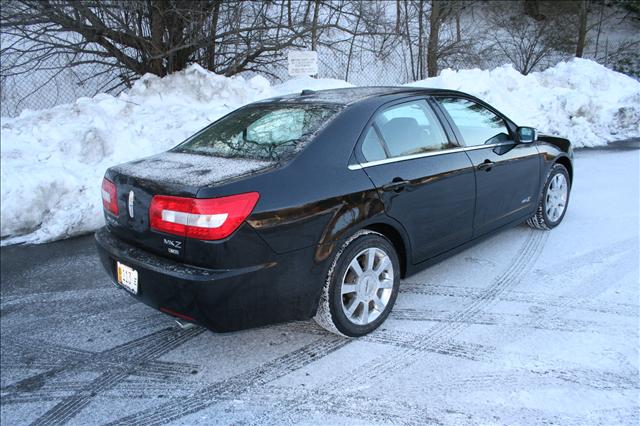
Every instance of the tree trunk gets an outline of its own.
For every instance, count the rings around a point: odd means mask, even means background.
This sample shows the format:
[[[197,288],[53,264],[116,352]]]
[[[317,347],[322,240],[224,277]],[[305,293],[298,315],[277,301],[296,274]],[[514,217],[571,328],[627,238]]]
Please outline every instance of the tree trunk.
[[[361,18],[361,15],[358,15],[354,31],[350,45],[347,60],[346,70],[345,77],[345,81],[348,81],[351,61],[352,57],[353,49]]]
[[[539,0],[524,0],[524,13],[529,16],[539,21],[545,19],[545,16],[540,13],[540,7]]]
[[[396,18],[395,31],[398,35],[400,33],[401,19],[401,0],[396,0]]]
[[[441,6],[441,0],[432,0],[430,19],[430,27],[428,45],[427,61],[428,73],[428,77],[435,77],[438,73],[438,67],[437,63],[438,55],[438,49],[439,33],[441,18],[440,20]]]
[[[424,30],[423,26],[424,14],[424,0],[419,0],[418,22],[418,48],[417,65],[418,69],[417,71],[417,75],[420,80],[424,78]]]
[[[216,0],[213,5],[210,18],[209,44],[205,58],[207,69],[213,72],[217,71],[216,70],[216,36],[218,23],[219,13],[221,1]]]
[[[305,25],[308,24],[308,20],[310,12],[311,5],[312,3],[311,1],[307,1],[304,15],[303,22]]]
[[[159,76],[164,76],[166,73],[163,65],[161,56],[164,49],[163,48],[164,23],[163,10],[164,2],[160,1],[156,1],[151,4],[151,39],[152,49],[147,54],[155,58],[149,60],[149,67],[151,72]]]
[[[584,49],[586,41],[587,27],[587,0],[580,0],[579,20],[578,37],[575,57],[583,57]]]
[[[455,15],[456,29],[456,41],[459,42],[461,41],[461,14],[460,1],[455,2],[456,11]]]
[[[605,3],[601,1],[600,8],[598,26],[596,38],[595,49],[594,57],[597,60],[599,46],[599,42],[602,28],[603,18],[603,13],[605,5]]]
[[[404,0],[405,11],[404,20],[405,27],[405,31],[409,52],[409,56],[411,73],[411,77],[413,81],[418,80],[417,76],[416,67],[414,62],[413,45],[410,32],[409,21],[408,0]]]
[[[314,8],[312,25],[311,32],[311,51],[315,51],[317,47],[317,37],[318,15],[320,3],[320,0],[314,0]]]

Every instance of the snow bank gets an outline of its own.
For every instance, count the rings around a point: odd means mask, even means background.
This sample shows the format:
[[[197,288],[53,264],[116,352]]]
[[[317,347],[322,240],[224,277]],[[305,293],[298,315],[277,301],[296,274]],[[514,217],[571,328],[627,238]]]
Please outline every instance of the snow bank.
[[[162,152],[174,146],[208,124],[240,106],[260,99],[298,91],[303,88],[320,89],[352,86],[344,81],[329,79],[296,78],[280,86],[273,86],[263,77],[257,76],[247,80],[241,77],[229,78],[210,73],[196,64],[183,71],[163,78],[147,75],[137,81],[132,89],[116,97],[104,94],[41,111],[25,111],[17,118],[3,117],[0,131],[1,173],[1,227],[2,245],[24,242],[39,243],[60,239],[94,230],[103,224],[100,187],[104,171],[111,166]]]
[[[17,118],[1,118],[1,233],[3,245],[22,242],[42,243],[98,229],[103,223],[99,188],[104,171],[110,166],[165,151],[206,125],[239,106],[256,100],[307,89],[322,89],[352,86],[342,80],[299,78],[272,87],[265,78],[257,76],[247,80],[240,77],[229,78],[213,74],[194,64],[185,71],[163,78],[148,75],[139,80],[132,89],[116,97],[104,94],[41,111],[25,111]],[[456,71],[446,70],[438,77],[418,82],[413,85],[457,89],[474,94],[494,105],[521,125],[532,125],[546,133],[569,136],[576,146],[592,146],[623,138],[640,135],[640,83],[588,60],[573,60],[542,72],[523,76],[508,66],[489,71],[474,70]]]
[[[640,136],[640,82],[620,73],[615,72],[593,61],[577,58],[567,62],[562,62],[542,72],[537,72],[524,76],[508,64],[490,71],[475,69],[458,71],[444,70],[440,76],[412,83],[411,86],[446,88],[470,93],[486,101],[519,124],[536,127],[541,133],[560,136],[569,138],[575,147],[588,147],[602,145],[612,141]]]

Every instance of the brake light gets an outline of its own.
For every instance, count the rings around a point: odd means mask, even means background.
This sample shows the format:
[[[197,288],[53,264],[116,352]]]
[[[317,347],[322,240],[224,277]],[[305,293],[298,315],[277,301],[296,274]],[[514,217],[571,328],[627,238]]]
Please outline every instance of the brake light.
[[[151,228],[166,233],[204,240],[217,240],[225,238],[233,233],[249,215],[255,206],[259,198],[259,192],[252,192],[223,197],[208,199],[199,199],[157,195],[153,197],[149,211]]]
[[[104,209],[113,214],[117,216],[118,214],[117,191],[115,184],[108,179],[104,178],[102,184],[102,197],[103,205]]]

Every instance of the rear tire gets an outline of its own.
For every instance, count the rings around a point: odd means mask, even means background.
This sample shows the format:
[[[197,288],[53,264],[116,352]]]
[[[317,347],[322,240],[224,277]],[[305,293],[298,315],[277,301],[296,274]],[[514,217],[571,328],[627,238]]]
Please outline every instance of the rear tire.
[[[557,163],[553,165],[548,176],[535,214],[526,222],[530,227],[543,230],[549,230],[560,224],[564,217],[568,205],[571,186],[569,175],[567,169],[561,164]]]
[[[350,337],[357,337],[365,335],[379,327],[389,315],[397,297],[400,279],[400,269],[398,257],[392,243],[381,234],[367,230],[358,232],[348,239],[336,255],[329,271],[314,320],[325,329],[337,334]]]

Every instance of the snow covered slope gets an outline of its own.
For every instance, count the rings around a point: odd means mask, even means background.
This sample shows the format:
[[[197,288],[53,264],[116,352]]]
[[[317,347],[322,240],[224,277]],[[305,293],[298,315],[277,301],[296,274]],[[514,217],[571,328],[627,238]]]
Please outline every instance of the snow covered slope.
[[[542,72],[536,72],[524,76],[508,64],[490,71],[477,69],[456,71],[446,69],[437,77],[415,82],[411,86],[446,88],[470,93],[491,104],[518,124],[536,127],[543,133],[569,138],[575,147],[589,147],[603,145],[611,141],[640,136],[640,82],[620,73],[615,72],[593,61],[577,58],[568,62],[562,62]]]
[[[229,78],[216,75],[194,65],[186,70],[164,78],[147,75],[138,81],[132,89],[116,97],[104,94],[41,111],[25,111],[17,118],[1,118],[1,233],[3,245],[22,242],[42,243],[90,231],[102,225],[100,185],[104,171],[110,166],[165,151],[206,125],[239,106],[259,99],[307,89],[318,89],[351,86],[347,82],[331,79],[298,78],[273,87],[261,76],[246,80],[241,77]],[[483,98],[523,125],[534,125],[543,132],[568,136],[578,146],[591,146],[622,138],[640,135],[640,83],[588,60],[576,60],[524,77],[508,66],[491,71],[469,70],[456,72],[445,69],[440,77],[413,83],[417,85],[460,89]]]

